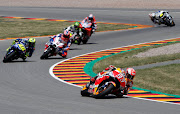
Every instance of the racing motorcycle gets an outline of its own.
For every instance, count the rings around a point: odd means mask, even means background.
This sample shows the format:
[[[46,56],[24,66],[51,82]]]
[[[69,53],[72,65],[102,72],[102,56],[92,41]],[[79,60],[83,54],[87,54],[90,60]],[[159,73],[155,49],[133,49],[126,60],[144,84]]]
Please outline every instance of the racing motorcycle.
[[[92,33],[92,26],[91,28],[92,24],[93,23],[88,23],[87,21],[84,21],[80,22],[80,27],[82,30],[83,35],[82,33],[82,39],[81,39],[84,45],[85,44],[86,44],[90,37]]]
[[[56,56],[57,54],[61,55],[64,47],[64,43],[61,43],[58,38],[54,37],[56,38],[50,38],[50,40],[45,44],[45,48],[44,52],[40,58],[41,59],[46,59],[51,56]]]
[[[126,79],[122,74],[117,72],[118,71],[113,71],[109,73],[101,76],[98,76],[98,77],[95,82],[94,84],[87,83],[90,84],[89,88],[87,88],[87,85],[82,88],[81,93],[82,96],[91,96],[95,98],[101,98],[109,94],[113,94],[117,96],[117,97],[121,97],[124,95],[122,94],[124,90],[123,87],[125,87],[125,83]],[[117,91],[121,91],[119,93],[121,94],[117,94]]]
[[[161,23],[171,27],[176,25],[175,24],[175,23],[172,16],[167,12],[165,13],[164,13],[162,17],[161,16],[160,21]],[[154,20],[156,19],[152,18],[152,14],[150,12],[149,16],[154,23],[155,21]]]
[[[3,60],[4,63],[9,62],[16,59],[21,58],[24,60],[27,59],[25,57],[26,49],[23,43],[18,42],[16,43],[9,48]]]

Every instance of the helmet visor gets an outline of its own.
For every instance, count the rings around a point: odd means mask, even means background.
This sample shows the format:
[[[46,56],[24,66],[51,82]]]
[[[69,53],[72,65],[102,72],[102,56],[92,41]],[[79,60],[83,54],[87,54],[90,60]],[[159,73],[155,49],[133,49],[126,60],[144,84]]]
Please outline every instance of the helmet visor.
[[[134,76],[133,76],[128,73],[126,73],[127,77],[128,78],[132,80],[133,80]]]
[[[69,35],[63,35],[64,38],[69,38]]]

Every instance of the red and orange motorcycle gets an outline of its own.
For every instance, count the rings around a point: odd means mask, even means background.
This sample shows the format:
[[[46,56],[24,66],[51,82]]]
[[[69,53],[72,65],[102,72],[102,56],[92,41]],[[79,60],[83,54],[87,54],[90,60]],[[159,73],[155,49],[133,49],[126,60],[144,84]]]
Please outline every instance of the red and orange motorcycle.
[[[94,81],[96,82],[92,84],[88,83],[91,85],[87,87],[87,85],[82,88],[81,93],[82,96],[91,96],[95,98],[100,98],[105,96],[109,94],[113,94],[117,96],[118,97],[122,97],[123,95],[124,88],[126,84],[127,79],[125,78],[125,74],[124,76],[119,70],[116,70],[109,72],[97,77],[96,81]]]

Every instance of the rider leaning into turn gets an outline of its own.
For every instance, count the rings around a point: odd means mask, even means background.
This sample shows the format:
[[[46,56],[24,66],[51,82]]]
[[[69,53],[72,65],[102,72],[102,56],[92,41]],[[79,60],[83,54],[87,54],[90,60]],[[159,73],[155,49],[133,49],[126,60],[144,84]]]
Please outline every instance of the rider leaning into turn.
[[[14,45],[16,43],[20,43],[24,45],[26,49],[26,51],[23,58],[21,59],[25,60],[27,57],[31,57],[35,49],[35,45],[36,41],[34,38],[25,39],[21,39],[17,38],[19,39],[15,39],[12,44],[7,50],[8,51],[12,45]]]
[[[83,19],[85,20],[82,21],[86,22],[87,20],[88,23],[92,23],[92,27],[91,25],[92,31],[91,30],[92,34],[91,32],[92,35],[93,31],[94,33],[97,28],[97,26],[95,16],[92,15],[94,14],[89,14],[89,16]]]
[[[136,74],[136,71],[132,68],[127,68],[125,72],[124,70],[120,68],[116,68],[116,67],[112,65],[108,65],[110,66],[108,67],[104,70],[103,71],[98,73],[97,76],[94,77],[90,79],[90,82],[86,84],[87,89],[89,88],[90,84],[94,84],[97,78],[104,75],[104,74],[108,74],[110,72],[115,70],[122,74],[126,80],[125,85],[125,87],[124,88],[120,88],[119,86],[119,88],[116,92],[117,97],[118,96],[127,95],[130,90],[131,89],[132,89],[133,84],[133,80]],[[122,93],[120,89],[123,89],[123,93]]]
[[[149,15],[152,21],[156,24],[156,23],[160,25],[163,21],[164,15],[166,13],[170,13],[167,11],[160,10],[162,11],[158,11],[154,13],[150,13]]]
[[[79,35],[81,38],[82,34],[82,31],[80,27],[80,23],[78,22],[73,23],[75,24],[68,26],[70,27],[65,28],[65,30],[67,30],[71,32],[72,33],[72,37],[73,39],[75,35]]]
[[[72,33],[71,35],[70,31],[66,30],[64,30],[64,33],[61,33],[53,36],[52,38],[59,38],[59,42],[63,43],[64,45],[64,47],[62,53],[60,53],[61,49],[59,47],[59,51],[60,57],[61,55],[64,59],[67,55],[67,51],[69,50],[72,43],[71,44]]]

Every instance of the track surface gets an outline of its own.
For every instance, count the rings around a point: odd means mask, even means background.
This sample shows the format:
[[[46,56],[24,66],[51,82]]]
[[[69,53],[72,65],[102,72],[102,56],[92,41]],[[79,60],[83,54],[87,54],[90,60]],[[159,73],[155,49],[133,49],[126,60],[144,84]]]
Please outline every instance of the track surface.
[[[50,76],[49,71],[50,66],[64,59],[60,58],[62,57],[57,56],[47,60],[40,60],[39,58],[43,52],[45,42],[47,42],[48,38],[39,38],[37,40],[36,49],[32,57],[27,59],[27,62],[21,62],[20,58],[19,61],[5,64],[0,61],[0,111],[2,114],[19,113],[17,114],[32,113],[53,114],[58,113],[62,114],[73,113],[82,114],[86,113],[90,114],[95,113],[118,113],[129,114],[133,113],[136,114],[140,114],[144,113],[151,114],[157,113],[161,114],[170,114],[168,113],[179,114],[180,109],[178,105],[167,104],[155,102],[140,100],[132,98],[118,98],[96,99],[85,97],[81,97],[79,88],[65,84],[56,80]],[[152,25],[151,21],[149,20],[148,13],[154,10],[109,9],[89,9],[77,8],[73,9],[51,8],[30,8],[22,7],[24,8],[12,7],[0,7],[1,16],[35,17],[36,18],[48,18],[72,20],[81,20],[90,13],[93,13],[98,21],[111,22],[125,23],[144,24]],[[68,53],[68,58],[87,53],[104,49],[118,47],[140,43],[153,41],[166,39],[171,38],[180,37],[179,29],[180,19],[180,10],[169,10],[171,14],[175,17],[176,26],[174,27],[157,26],[157,27],[140,30],[122,31],[99,33],[93,34],[93,35],[86,45],[72,45],[71,49]],[[12,39],[7,41],[0,41],[0,59],[2,60],[6,52],[5,51],[12,42]]]

